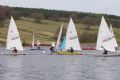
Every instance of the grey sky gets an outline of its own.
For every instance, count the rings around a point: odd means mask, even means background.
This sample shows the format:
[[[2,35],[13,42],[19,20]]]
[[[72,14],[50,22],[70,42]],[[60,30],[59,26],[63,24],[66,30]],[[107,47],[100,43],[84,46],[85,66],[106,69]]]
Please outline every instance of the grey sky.
[[[12,6],[23,7],[38,8],[53,9],[59,10],[63,10],[78,11],[86,12],[99,13],[103,13],[112,14],[120,16],[120,0],[0,0],[0,5],[7,5]]]

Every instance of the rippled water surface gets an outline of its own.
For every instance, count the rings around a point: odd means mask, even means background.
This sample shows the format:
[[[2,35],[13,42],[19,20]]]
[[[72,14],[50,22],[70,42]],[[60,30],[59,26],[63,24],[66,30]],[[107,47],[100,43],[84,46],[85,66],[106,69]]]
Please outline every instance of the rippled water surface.
[[[29,53],[35,53],[35,55],[25,55],[13,56],[9,56],[1,55],[0,58],[0,80],[120,80],[120,57],[97,57],[78,55],[71,55],[73,56],[65,55],[50,55],[49,49],[44,47],[44,51],[36,51],[38,50],[29,51],[29,49],[26,49],[26,52]],[[4,52],[4,48],[0,50]],[[93,50],[92,53],[95,53]]]

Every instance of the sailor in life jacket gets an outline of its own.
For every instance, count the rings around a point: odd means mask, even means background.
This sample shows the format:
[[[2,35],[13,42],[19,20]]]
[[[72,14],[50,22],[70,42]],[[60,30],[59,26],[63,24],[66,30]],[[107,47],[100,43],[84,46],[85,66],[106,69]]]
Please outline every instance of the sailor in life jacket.
[[[51,44],[50,51],[53,52],[55,51],[55,42],[52,42]]]
[[[40,47],[40,42],[41,41],[37,40],[37,48],[39,51]]]
[[[104,54],[108,54],[108,51],[102,46],[100,47],[104,49],[103,55]]]
[[[14,47],[12,53],[17,53],[17,51],[16,47]]]

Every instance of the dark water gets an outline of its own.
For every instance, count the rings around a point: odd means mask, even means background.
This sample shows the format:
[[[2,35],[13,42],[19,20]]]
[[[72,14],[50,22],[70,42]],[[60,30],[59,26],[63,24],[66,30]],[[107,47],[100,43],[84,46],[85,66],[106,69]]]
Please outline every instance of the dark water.
[[[43,52],[45,51],[30,51],[26,49],[27,52],[30,53],[38,53],[34,55],[30,55],[8,56],[0,56],[0,80],[120,80],[120,57],[96,57],[79,55],[75,55],[71,56],[67,55],[51,55],[50,56],[49,51]],[[48,50],[48,48],[45,48],[45,50]],[[1,52],[3,50],[2,48]],[[94,53],[94,52],[95,51],[91,52]]]

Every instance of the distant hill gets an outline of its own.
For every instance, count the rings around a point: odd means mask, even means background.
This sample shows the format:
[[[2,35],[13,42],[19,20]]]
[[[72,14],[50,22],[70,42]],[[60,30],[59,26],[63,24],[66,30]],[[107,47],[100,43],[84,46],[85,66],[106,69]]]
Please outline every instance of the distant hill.
[[[83,12],[67,11],[54,10],[42,9],[28,8],[12,7],[4,6],[0,6],[0,42],[1,42],[5,43],[6,39],[8,26],[9,24],[9,20],[11,15],[13,16],[15,20],[19,30],[23,44],[31,44],[32,38],[32,33],[35,32],[36,36],[36,40],[39,39],[42,43],[46,44],[50,44],[51,41],[56,41],[56,38],[62,21],[64,24],[64,29],[65,30],[68,22],[70,17],[72,17],[75,23],[79,37],[80,37],[80,42],[85,43],[95,43],[96,41],[98,29],[99,23],[100,25],[101,16],[105,16],[106,19],[108,24],[112,23],[111,24],[113,25],[115,34],[117,38],[117,41],[120,42],[120,33],[118,28],[120,28],[120,16],[119,16],[104,14],[87,13]],[[65,31],[64,31],[64,35],[65,33]]]
[[[85,24],[88,25],[99,25],[99,23],[102,15],[103,16],[107,19],[108,24],[109,23],[112,23],[114,27],[120,27],[120,16],[111,15],[105,14],[87,13],[83,12],[68,11],[56,10],[40,9],[34,8],[28,8],[16,7],[0,6],[0,20],[3,19],[9,18],[11,15],[14,16],[15,19],[20,19],[20,17],[26,17],[36,19],[35,23],[36,22],[40,22],[40,20],[50,20],[58,22],[68,22],[69,18],[72,17],[74,21],[74,22],[79,23]]]

